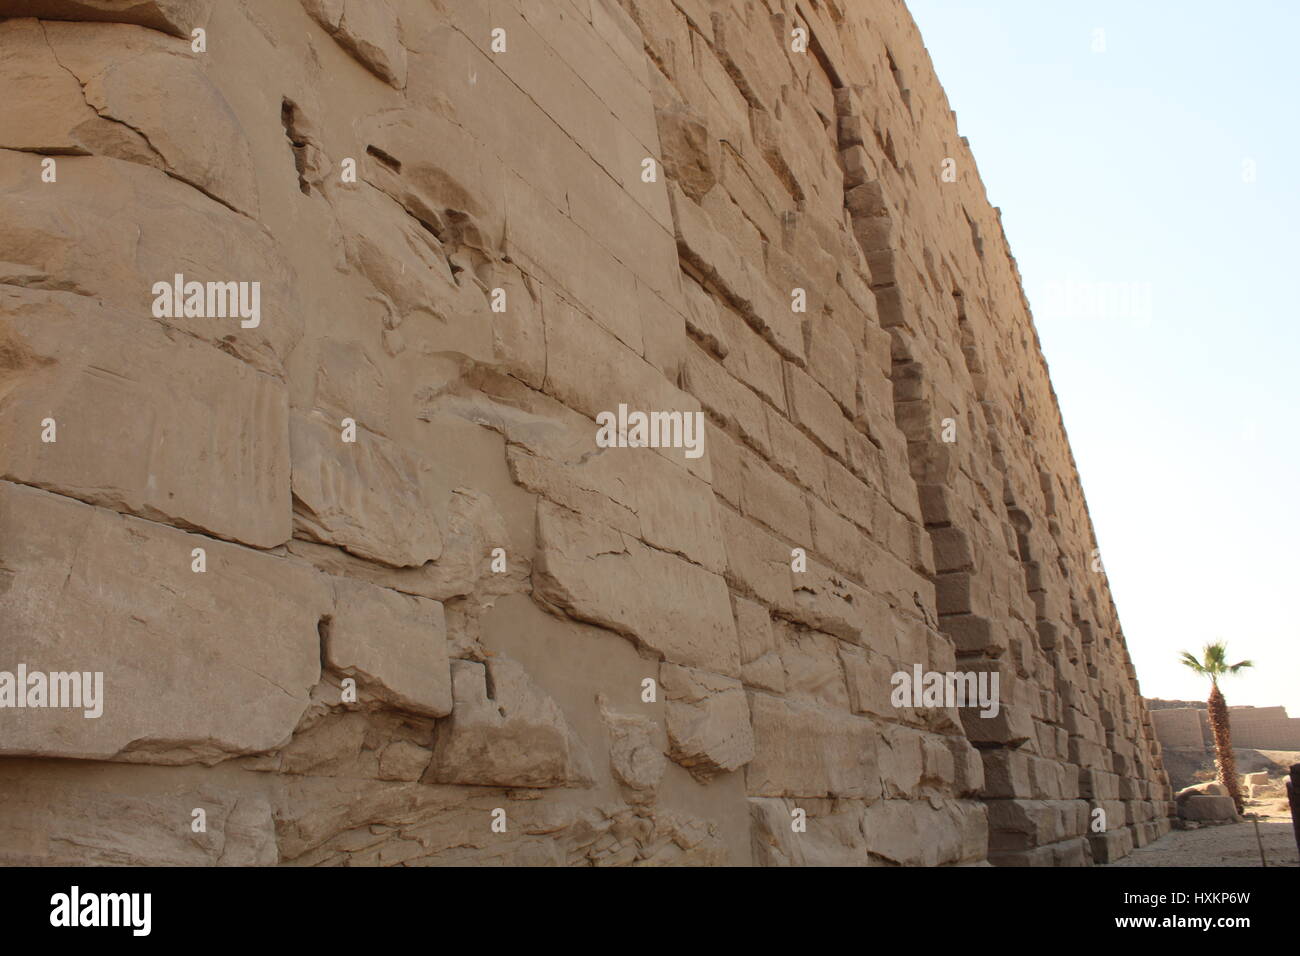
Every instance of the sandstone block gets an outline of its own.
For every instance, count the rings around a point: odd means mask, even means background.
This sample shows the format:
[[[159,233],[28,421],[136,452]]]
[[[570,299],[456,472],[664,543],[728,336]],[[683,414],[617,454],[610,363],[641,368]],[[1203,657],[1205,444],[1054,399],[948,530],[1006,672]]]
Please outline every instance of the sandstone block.
[[[39,156],[0,149],[0,211],[11,226],[0,235],[0,281],[13,285],[81,294],[132,315],[150,318],[157,303],[156,283],[173,284],[178,274],[187,282],[246,282],[251,304],[252,282],[259,282],[259,314],[255,318],[163,315],[155,321],[213,344],[277,378],[284,378],[284,361],[300,339],[304,324],[288,267],[264,229],[188,185],[155,169],[95,156],[60,157],[57,188],[44,192],[39,203],[32,201],[33,191],[47,187],[39,179]]]
[[[781,536],[806,549],[814,542],[809,521],[809,508],[803,490],[779,475],[765,462],[755,454],[743,449],[740,454],[740,508],[743,513],[756,519]]]
[[[753,863],[759,866],[869,866],[875,863],[868,852],[862,829],[863,811],[858,801],[836,801],[832,808],[823,805],[831,802],[751,797],[748,801],[750,809]],[[806,832],[792,833],[792,814],[797,809],[805,812]],[[819,804],[810,808],[808,803]]]
[[[156,763],[216,762],[229,756],[266,751],[286,741],[307,709],[309,694],[321,674],[318,622],[331,612],[331,592],[316,573],[301,564],[5,482],[0,484],[1,564],[11,571],[9,597],[0,607],[12,661],[32,671],[102,673],[102,715],[87,719],[82,708],[6,710],[3,753]],[[206,572],[191,571],[195,547],[205,550]]]
[[[666,696],[666,714],[670,758],[687,769],[698,779],[707,780],[717,774],[735,771],[750,761],[754,754],[754,740],[745,693],[739,681],[696,669],[665,663],[660,666],[660,680]]]
[[[451,491],[434,463],[384,437],[357,427],[355,442],[343,441],[343,424],[328,421],[322,413],[295,413],[290,424],[295,533],[299,536],[341,547],[355,555],[395,567],[419,566],[440,556],[443,547],[442,528]]]
[[[346,579],[333,579],[336,610],[329,623],[324,644],[324,661],[340,673],[359,677],[361,682],[400,709],[428,716],[445,716],[453,710],[445,619],[441,603]]]
[[[1088,838],[1093,860],[1100,864],[1112,863],[1131,853],[1135,844],[1133,832],[1127,828],[1122,827],[1099,834],[1089,833]]]
[[[259,213],[259,200],[251,147],[237,116],[187,44],[156,33],[118,26],[50,22],[43,27],[57,64],[71,72],[81,84],[85,101],[99,117],[137,132],[149,149],[145,157],[98,148],[95,134],[83,141],[91,150],[157,166],[222,203],[255,219]],[[156,96],[159,89],[167,89],[169,96]]]
[[[829,709],[848,712],[850,700],[838,651],[843,642],[827,634],[793,625],[781,618],[773,622],[785,674],[786,693],[788,698],[815,702]]]
[[[6,0],[0,7],[0,13],[7,17],[34,17],[47,20],[63,20],[109,22],[136,24],[188,39],[192,29],[206,24],[212,0],[76,0]]]
[[[896,725],[885,727],[877,751],[885,800],[914,799],[925,775],[924,736],[920,731]],[[941,753],[951,759],[951,754],[945,748]]]
[[[590,785],[591,777],[589,757],[556,703],[536,686],[518,663],[500,657],[483,664],[458,660],[451,663],[454,704],[451,716],[435,730],[433,761],[424,779],[428,782],[527,788]]]
[[[285,542],[290,534],[287,389],[281,382],[187,335],[171,337],[156,323],[102,307],[87,298],[56,293],[12,290],[0,292],[0,330],[14,359],[0,376],[0,441],[7,450],[0,476],[110,508],[190,527],[266,549]],[[56,420],[58,441],[40,441],[40,422],[48,415]]]
[[[764,404],[760,398],[733,377],[718,363],[696,346],[692,345],[688,348],[685,363],[684,388],[696,398],[704,409],[729,432],[733,432],[763,455],[770,454],[767,415]]]
[[[9,779],[0,784],[6,810],[0,831],[0,862],[12,866],[264,866],[279,863],[272,802],[261,793],[208,784],[181,792],[171,792],[155,786],[116,792],[100,780],[70,780],[65,776],[35,772],[21,780]],[[186,824],[196,806],[205,810],[205,831],[196,833]]]
[[[844,675],[849,688],[849,704],[855,714],[863,714],[891,721],[900,719],[900,712],[889,700],[893,687],[890,680],[899,667],[890,658],[866,648],[860,648],[840,643],[839,648],[841,661],[844,665]]]
[[[781,693],[785,690],[785,671],[781,656],[773,631],[770,613],[762,605],[742,597],[732,596],[741,655],[741,676],[745,685]]]
[[[598,701],[610,738],[610,758],[611,770],[618,781],[635,792],[652,798],[666,767],[664,747],[660,741],[663,733],[655,721],[643,715],[623,713],[613,710],[602,694]]]
[[[374,74],[399,90],[406,86],[407,64],[406,51],[401,42],[399,22],[387,0],[302,0],[305,9],[339,44]]]
[[[1232,797],[1208,794],[1191,794],[1179,802],[1179,815],[1182,819],[1200,822],[1225,823],[1239,820]]]
[[[987,832],[983,806],[948,803],[935,807],[928,803],[902,800],[881,800],[865,810],[864,828],[870,852],[898,865],[911,866],[931,866],[979,859],[983,852]]]
[[[722,577],[673,555],[648,547],[634,538],[591,521],[548,502],[539,503],[537,515],[538,556],[534,581],[537,594],[578,618],[617,630],[673,662],[702,668],[726,676],[739,677],[739,649],[727,591]]]
[[[746,769],[747,789],[751,796],[835,797],[874,800],[882,794],[876,752],[878,730],[872,721],[833,712],[814,705],[785,700],[761,693],[749,693],[749,701],[755,744],[755,757]]]
[[[138,133],[102,117],[86,102],[78,79],[58,62],[50,45],[43,24],[35,19],[11,19],[0,22],[0,39],[7,53],[0,63],[0,77],[6,85],[25,88],[27,96],[7,99],[0,107],[0,147],[25,151],[87,153],[98,152],[148,164],[157,160]]]
[[[698,203],[717,181],[720,152],[719,144],[708,128],[705,117],[685,103],[678,103],[655,110],[655,114],[666,174],[678,183],[690,199]]]

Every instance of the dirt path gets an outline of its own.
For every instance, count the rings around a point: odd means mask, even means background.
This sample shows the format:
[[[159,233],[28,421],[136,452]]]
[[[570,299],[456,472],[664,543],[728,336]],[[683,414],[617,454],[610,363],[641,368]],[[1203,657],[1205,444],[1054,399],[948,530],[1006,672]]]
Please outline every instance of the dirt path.
[[[1176,830],[1150,845],[1137,850],[1112,866],[1162,867],[1195,866],[1260,867],[1260,854],[1253,823],[1248,820],[1242,823],[1188,830]],[[1300,867],[1295,840],[1286,799],[1247,801],[1246,813],[1259,813],[1259,832],[1262,839],[1268,866]]]

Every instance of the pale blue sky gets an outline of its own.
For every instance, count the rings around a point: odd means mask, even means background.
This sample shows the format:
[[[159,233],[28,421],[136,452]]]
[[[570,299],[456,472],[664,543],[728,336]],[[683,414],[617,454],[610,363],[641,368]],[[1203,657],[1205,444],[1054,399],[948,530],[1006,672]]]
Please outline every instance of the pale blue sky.
[[[1177,651],[1226,637],[1231,659],[1253,658],[1257,668],[1223,684],[1229,704],[1284,705],[1300,718],[1300,513],[1296,507],[1300,430],[1300,178],[1300,2],[1238,0],[1234,3],[1162,0],[1069,3],[1051,0],[908,0],[927,46],[1018,260],[1089,504],[1111,587],[1145,696],[1205,698],[1208,687],[1176,661]],[[1104,52],[1094,52],[1098,29],[1104,31]],[[1094,289],[1093,303],[1077,293]]]

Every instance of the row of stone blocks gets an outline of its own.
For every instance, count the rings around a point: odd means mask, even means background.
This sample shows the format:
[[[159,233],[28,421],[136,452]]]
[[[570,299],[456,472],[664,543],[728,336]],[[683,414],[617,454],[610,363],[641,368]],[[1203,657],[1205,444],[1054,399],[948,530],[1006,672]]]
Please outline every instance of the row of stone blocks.
[[[1173,824],[1168,817],[1159,817],[1152,820],[1078,837],[1072,837],[1055,843],[1018,850],[990,850],[989,859],[994,865],[1035,867],[1076,866],[1113,863],[1129,855],[1135,849],[1147,846],[1170,832]]]

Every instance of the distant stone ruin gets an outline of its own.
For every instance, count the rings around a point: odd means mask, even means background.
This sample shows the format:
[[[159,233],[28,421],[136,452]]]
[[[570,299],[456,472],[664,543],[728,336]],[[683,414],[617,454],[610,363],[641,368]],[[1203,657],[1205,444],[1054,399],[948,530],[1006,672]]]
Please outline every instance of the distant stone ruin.
[[[1197,773],[1212,765],[1214,757],[1214,745],[1206,702],[1147,700],[1156,735],[1165,753],[1165,761],[1176,784],[1189,784]],[[1233,751],[1247,750],[1300,752],[1300,718],[1290,717],[1283,706],[1261,707],[1243,705],[1228,707]],[[1246,773],[1250,768],[1242,765],[1238,772]],[[1259,760],[1246,762],[1253,765]]]
[[[1228,707],[1233,747],[1300,752],[1300,718],[1288,716],[1285,706],[1256,707],[1249,705]],[[1214,745],[1205,702],[1165,701],[1155,699],[1147,701],[1158,740],[1164,748],[1192,749],[1212,751]]]

